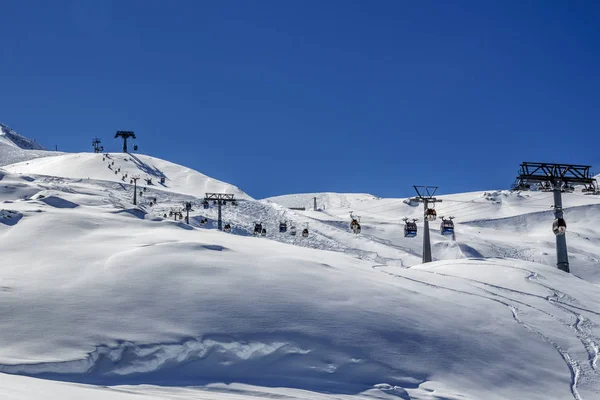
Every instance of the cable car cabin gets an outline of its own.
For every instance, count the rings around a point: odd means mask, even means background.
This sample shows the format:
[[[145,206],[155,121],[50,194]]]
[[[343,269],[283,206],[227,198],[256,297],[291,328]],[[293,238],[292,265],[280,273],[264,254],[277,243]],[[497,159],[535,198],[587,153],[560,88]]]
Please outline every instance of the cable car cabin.
[[[552,229],[553,229],[554,234],[558,236],[563,235],[565,234],[566,230],[566,223],[564,219],[563,218],[559,218],[554,220]]]
[[[303,229],[302,233],[302,237],[308,237],[309,233],[308,229],[304,228],[306,229]]]
[[[254,228],[254,235],[258,235],[262,233],[263,230],[262,225],[263,224],[257,223]]]
[[[357,234],[361,232],[361,227],[359,223],[356,219],[353,219],[351,223],[350,224],[350,229],[351,229],[353,233]]]
[[[261,232],[261,236],[266,236],[267,232],[265,228],[263,228]]]
[[[138,145],[134,145],[133,149],[135,150],[133,151],[137,151],[138,149]]]
[[[292,226],[290,229],[290,235],[295,236],[296,236],[296,228]]]
[[[210,208],[209,207],[209,202],[205,200],[202,204],[203,204],[203,208],[206,209]]]
[[[279,227],[279,232],[281,233],[285,233],[287,230],[287,224],[284,222],[280,222]]]
[[[454,225],[452,220],[444,220],[441,222],[440,229],[440,233],[443,235],[453,235],[454,233]]]
[[[437,213],[436,213],[435,209],[427,209],[425,214],[425,218],[429,221],[435,221],[437,217]]]
[[[231,225],[229,224],[225,224],[224,229],[225,232],[229,233],[231,230]]]
[[[412,238],[417,236],[417,227],[416,222],[406,222],[404,229],[404,237]]]

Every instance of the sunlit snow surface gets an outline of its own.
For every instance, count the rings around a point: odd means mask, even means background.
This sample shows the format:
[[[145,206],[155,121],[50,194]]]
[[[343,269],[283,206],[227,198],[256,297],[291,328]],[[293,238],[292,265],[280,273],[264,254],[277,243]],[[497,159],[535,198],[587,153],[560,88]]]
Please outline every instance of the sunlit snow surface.
[[[456,216],[456,241],[438,234],[439,221],[431,224],[435,263],[420,265],[421,237],[404,239],[402,217],[420,217],[423,209],[403,203],[403,199],[379,199],[371,195],[317,194],[319,211],[286,211],[285,207],[312,206],[313,195],[294,195],[256,201],[237,188],[160,159],[139,155],[70,154],[24,161],[0,171],[0,250],[3,260],[0,278],[0,393],[1,399],[243,399],[268,398],[315,399],[570,399],[600,399],[599,349],[600,345],[600,292],[598,214],[600,198],[576,193],[564,195],[572,275],[554,268],[554,237],[551,231],[551,194],[492,191],[443,196],[437,214]],[[206,191],[234,193],[240,205],[223,207],[224,220],[233,224],[233,235],[215,230],[216,207],[204,210],[200,199]],[[311,231],[308,239],[277,232],[279,218]],[[169,215],[169,211],[179,210],[187,200],[193,203],[189,226]],[[132,206],[133,188],[123,174],[139,174],[140,206]],[[361,217],[362,235],[349,233],[350,210]],[[267,238],[251,236],[255,221],[267,227]],[[206,226],[199,225],[202,217],[210,219]]]

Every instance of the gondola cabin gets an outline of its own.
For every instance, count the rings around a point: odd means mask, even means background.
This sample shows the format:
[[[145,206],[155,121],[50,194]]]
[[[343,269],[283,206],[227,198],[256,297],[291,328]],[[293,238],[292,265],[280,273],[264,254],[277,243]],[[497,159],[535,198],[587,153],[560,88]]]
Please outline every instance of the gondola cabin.
[[[564,219],[563,218],[559,218],[554,220],[552,229],[553,229],[554,234],[557,236],[564,235],[566,231],[566,223]]]
[[[225,224],[224,229],[225,232],[229,233],[231,230],[231,225],[229,224]]]
[[[435,221],[437,217],[437,214],[435,209],[427,209],[425,213],[425,218],[429,221]]]
[[[285,233],[287,230],[287,223],[285,222],[280,222],[279,227],[279,232],[281,233]]]
[[[296,229],[293,225],[291,228],[290,226],[290,235],[292,236],[296,236]]]
[[[266,236],[267,232],[265,228],[263,228],[261,232],[261,236]]]
[[[304,229],[303,229],[302,233],[302,237],[308,237],[309,233],[308,229],[306,228]]]
[[[404,229],[404,237],[412,238],[417,236],[417,226],[415,221],[406,221]]]
[[[350,228],[353,233],[358,234],[361,232],[361,227],[359,223],[356,219],[353,219],[350,224]]]
[[[202,204],[203,204],[203,208],[206,209],[208,209],[210,205],[209,206],[209,202],[205,200]]]
[[[453,235],[454,233],[454,225],[452,220],[450,219],[443,219],[440,226],[440,233],[443,235]]]

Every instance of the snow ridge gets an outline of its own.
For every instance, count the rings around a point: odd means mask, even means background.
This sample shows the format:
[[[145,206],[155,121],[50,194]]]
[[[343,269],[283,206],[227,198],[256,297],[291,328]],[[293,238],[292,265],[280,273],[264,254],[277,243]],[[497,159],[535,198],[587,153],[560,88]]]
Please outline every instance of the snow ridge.
[[[45,150],[43,147],[33,140],[27,138],[19,134],[6,125],[0,123],[0,136],[2,136],[2,140],[3,142],[14,146],[24,150]]]

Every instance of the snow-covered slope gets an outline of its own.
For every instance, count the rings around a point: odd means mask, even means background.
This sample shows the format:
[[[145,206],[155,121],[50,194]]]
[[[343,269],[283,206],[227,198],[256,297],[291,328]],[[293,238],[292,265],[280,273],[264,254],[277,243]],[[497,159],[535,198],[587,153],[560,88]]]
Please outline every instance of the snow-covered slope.
[[[7,126],[0,123],[0,166],[3,166],[40,157],[46,157],[61,154],[57,152],[45,151],[42,146],[34,141],[19,134]]]
[[[249,199],[250,197],[235,186],[217,180],[185,167],[157,158],[143,155],[123,153],[112,153],[107,156],[103,154],[85,153],[70,153],[59,156],[32,160],[3,167],[8,171],[26,174],[34,174],[77,179],[89,179],[125,183],[129,183],[132,177],[136,176],[141,178],[137,185],[153,187],[162,190],[200,197],[204,197],[206,192],[230,193],[241,199]],[[166,178],[164,184],[160,183],[162,177]],[[148,185],[145,179],[150,179],[152,183]]]
[[[148,215],[110,193],[118,189],[108,183],[3,174],[1,198],[7,219],[0,219],[0,251],[7,262],[2,266],[0,322],[0,371],[83,383],[127,385],[145,383],[175,386],[234,382],[262,386],[274,386],[342,394],[359,394],[371,389],[384,396],[391,391],[402,398],[424,398],[428,392],[439,398],[503,399],[512,398],[541,399],[596,395],[600,389],[597,370],[600,319],[594,310],[600,298],[598,287],[548,266],[515,260],[490,259],[447,261],[412,269],[379,265],[347,255],[202,229]]]
[[[438,216],[455,217],[455,240],[439,234],[439,220],[430,224],[433,257],[437,260],[475,257],[509,257],[551,265],[555,265],[555,237],[551,229],[553,218],[553,194],[544,192],[515,192],[505,191],[489,191],[437,196],[443,202],[436,205]],[[337,228],[348,233],[349,211],[360,217],[363,232],[352,247],[369,251],[364,239],[378,243],[378,247],[369,249],[384,257],[402,258],[404,267],[419,264],[422,247],[422,222],[423,209],[421,204],[409,204],[408,199],[384,199],[364,194],[327,194],[291,195],[271,198],[264,200],[289,206],[311,202],[309,211],[295,212],[313,220],[312,226],[320,230],[319,222],[328,225],[328,231]],[[600,285],[600,255],[598,251],[600,240],[599,224],[600,196],[588,195],[577,192],[562,195],[568,229],[569,255],[573,274]],[[418,219],[419,236],[411,239],[403,237],[404,217]],[[394,248],[414,256],[394,255],[382,249],[384,245],[389,249]],[[312,198],[317,196],[317,207],[322,209],[321,213],[312,211]]]
[[[456,240],[441,236],[431,224],[435,263],[420,266],[421,238],[403,238],[401,217],[420,217],[423,210],[400,199],[383,199],[367,194],[302,194],[255,201],[238,188],[170,162],[143,155],[79,153],[26,161],[0,169],[0,253],[4,257],[0,272],[0,398],[38,399],[41,391],[49,399],[247,399],[256,398],[321,399],[593,399],[600,396],[600,314],[596,307],[600,300],[598,196],[565,195],[572,274],[565,274],[554,267],[551,198],[547,193],[480,192],[441,196],[437,214],[456,217]],[[201,204],[205,192],[233,192],[240,201],[237,206],[223,206],[223,220],[234,225],[231,235],[216,230],[217,208],[204,209]],[[277,232],[280,219],[311,232],[307,238]],[[189,225],[169,217],[171,211],[180,211],[185,201],[193,204]],[[348,230],[349,211],[361,216],[362,234],[355,235]],[[132,176],[140,176],[138,206],[132,206]],[[266,238],[251,236],[255,221],[267,228]],[[314,196],[321,211],[311,211]],[[287,207],[307,207],[307,211],[292,211]]]

